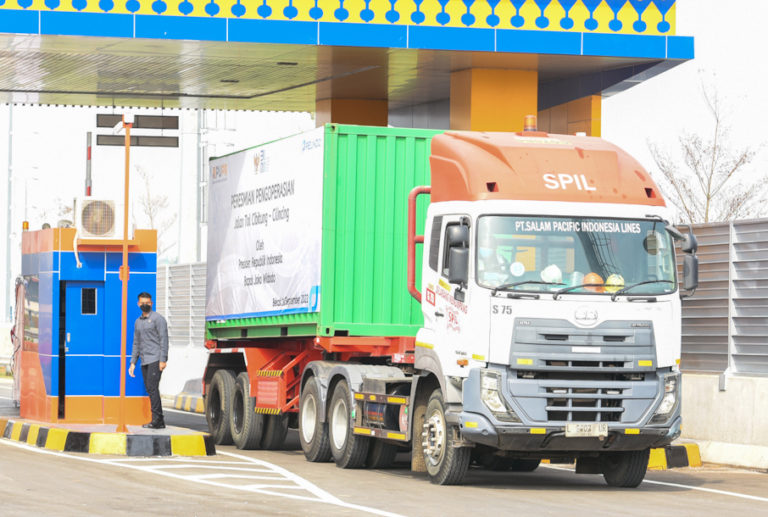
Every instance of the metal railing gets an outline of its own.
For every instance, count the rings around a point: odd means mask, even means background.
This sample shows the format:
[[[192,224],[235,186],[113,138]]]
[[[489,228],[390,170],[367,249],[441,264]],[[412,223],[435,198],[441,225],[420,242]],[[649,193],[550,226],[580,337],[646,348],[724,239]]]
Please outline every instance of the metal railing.
[[[697,224],[692,227],[699,243],[699,287],[693,297],[684,299],[682,313],[682,330],[683,334],[681,366],[684,371],[722,372],[748,374],[768,374],[768,218],[724,223]],[[681,226],[681,231],[689,231],[689,227]]]

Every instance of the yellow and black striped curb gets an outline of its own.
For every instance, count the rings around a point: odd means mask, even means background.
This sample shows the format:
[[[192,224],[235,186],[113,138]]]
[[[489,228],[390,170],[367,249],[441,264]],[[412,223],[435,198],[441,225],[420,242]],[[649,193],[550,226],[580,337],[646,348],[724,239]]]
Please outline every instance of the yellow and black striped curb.
[[[198,413],[205,413],[204,400],[202,396],[197,394],[192,395],[184,393],[181,393],[176,396],[174,403],[174,407],[175,409]]]
[[[81,432],[0,418],[0,437],[55,451],[131,456],[210,456],[216,454],[213,437],[208,434],[158,435],[117,433]]]
[[[691,467],[698,467],[702,466],[701,456],[698,444],[692,443],[687,443],[680,445],[672,445],[661,448],[651,449],[648,468],[652,470],[664,470],[672,468]]]

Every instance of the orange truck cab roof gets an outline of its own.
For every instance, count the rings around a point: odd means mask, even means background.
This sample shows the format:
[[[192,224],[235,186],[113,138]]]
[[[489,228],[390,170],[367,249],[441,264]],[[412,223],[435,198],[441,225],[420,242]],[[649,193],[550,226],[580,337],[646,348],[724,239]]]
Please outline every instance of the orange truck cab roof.
[[[557,135],[540,132],[505,133],[458,131],[450,131],[433,137],[431,151],[431,202],[493,200],[527,200],[630,204],[656,206],[665,206],[660,191],[649,175],[637,161],[620,148],[600,138],[581,136]]]

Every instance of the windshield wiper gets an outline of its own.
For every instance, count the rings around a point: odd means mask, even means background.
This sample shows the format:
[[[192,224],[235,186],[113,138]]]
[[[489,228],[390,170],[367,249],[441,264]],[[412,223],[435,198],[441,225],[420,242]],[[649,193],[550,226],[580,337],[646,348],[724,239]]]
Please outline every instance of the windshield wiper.
[[[600,284],[594,283],[587,283],[589,284],[584,284],[572,286],[567,287],[559,290],[553,293],[553,300],[557,300],[561,294],[577,289],[587,287],[601,287],[605,285],[601,283]]]
[[[658,283],[668,283],[675,284],[675,281],[665,280],[647,280],[630,285],[623,288],[617,291],[611,295],[611,301],[616,301],[617,296],[625,294],[628,291],[638,286],[649,284]]]
[[[498,286],[493,289],[491,294],[494,296],[500,291],[509,290],[515,287],[526,284],[547,285],[564,285],[563,283],[549,282],[541,281],[529,280],[527,281],[522,281],[513,283],[505,284]]]

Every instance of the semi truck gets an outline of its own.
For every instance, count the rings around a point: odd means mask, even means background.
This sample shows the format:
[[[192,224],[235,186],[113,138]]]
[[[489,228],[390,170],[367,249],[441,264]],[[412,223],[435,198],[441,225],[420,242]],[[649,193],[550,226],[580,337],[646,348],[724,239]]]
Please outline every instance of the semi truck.
[[[203,379],[206,417],[215,442],[249,450],[281,448],[289,428],[295,428],[307,461],[333,461],[340,468],[383,468],[409,453],[411,470],[426,473],[435,484],[461,484],[471,465],[496,470],[534,471],[542,461],[574,463],[576,473],[602,474],[609,486],[636,487],[644,478],[651,448],[666,446],[680,435],[681,298],[694,292],[699,278],[695,236],[679,232],[656,184],[638,162],[616,146],[596,137],[547,134],[527,119],[525,132],[507,133],[380,128],[331,124],[302,134],[210,160],[206,318],[208,360]]]

